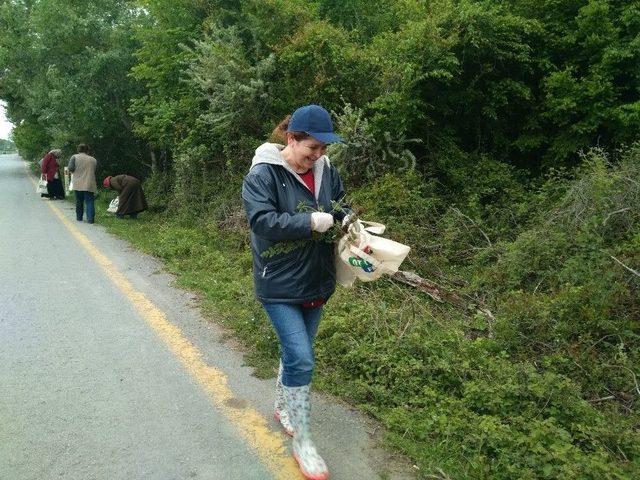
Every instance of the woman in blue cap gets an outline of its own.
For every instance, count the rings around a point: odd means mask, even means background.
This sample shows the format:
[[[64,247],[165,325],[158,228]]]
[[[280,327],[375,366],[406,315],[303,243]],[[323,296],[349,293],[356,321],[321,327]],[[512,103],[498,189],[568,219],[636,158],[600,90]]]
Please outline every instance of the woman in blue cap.
[[[335,290],[334,246],[312,234],[326,232],[337,222],[343,221],[346,214],[333,210],[332,202],[341,202],[344,197],[343,185],[337,170],[325,155],[327,144],[343,141],[334,131],[329,112],[317,105],[308,105],[300,108],[282,121],[274,131],[273,137],[285,144],[266,143],[257,148],[250,170],[243,182],[242,195],[250,227],[256,295],[264,307],[280,340],[281,359],[276,388],[275,416],[287,433],[293,436],[293,453],[305,477],[314,480],[325,480],[329,474],[325,463],[316,450],[309,433],[309,390],[314,364],[313,342],[318,328],[323,306]],[[265,254],[270,247],[283,243],[291,248],[276,248],[274,255]],[[300,211],[299,204],[309,207]]]

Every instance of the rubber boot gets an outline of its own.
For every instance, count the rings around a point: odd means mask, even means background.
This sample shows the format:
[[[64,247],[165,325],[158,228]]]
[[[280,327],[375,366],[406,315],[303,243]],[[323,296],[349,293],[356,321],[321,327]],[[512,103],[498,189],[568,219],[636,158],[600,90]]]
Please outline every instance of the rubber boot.
[[[276,385],[276,391],[274,409],[274,416],[277,422],[279,422],[287,435],[294,436],[294,432],[289,415],[286,408],[286,402],[282,382],[282,376],[283,368],[282,361],[280,361]]]
[[[293,455],[296,460],[303,475],[310,480],[325,480],[329,478],[329,473],[325,463],[318,453],[310,437],[309,419],[310,413],[310,390],[309,385],[298,387],[291,387],[283,386],[287,408],[295,433],[293,440]]]

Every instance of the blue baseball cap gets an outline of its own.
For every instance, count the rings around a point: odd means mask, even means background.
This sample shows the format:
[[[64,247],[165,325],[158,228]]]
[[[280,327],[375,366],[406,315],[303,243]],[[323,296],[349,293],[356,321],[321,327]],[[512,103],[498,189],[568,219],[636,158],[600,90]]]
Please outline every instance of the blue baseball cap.
[[[311,104],[299,108],[293,113],[289,121],[287,132],[304,132],[321,142],[327,144],[339,142],[344,140],[333,131],[333,126],[330,115],[322,106]]]

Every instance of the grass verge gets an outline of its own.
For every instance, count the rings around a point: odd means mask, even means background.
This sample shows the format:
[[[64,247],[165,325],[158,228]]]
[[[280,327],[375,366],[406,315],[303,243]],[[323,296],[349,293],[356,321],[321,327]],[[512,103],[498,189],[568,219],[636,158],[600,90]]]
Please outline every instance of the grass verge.
[[[631,479],[638,473],[638,435],[631,418],[625,419],[612,412],[600,411],[582,398],[580,388],[566,377],[511,357],[492,336],[491,327],[480,319],[432,302],[414,291],[386,279],[350,290],[339,289],[326,308],[316,346],[318,363],[314,386],[340,396],[380,420],[388,430],[387,442],[412,457],[418,466],[420,478],[493,479]],[[256,376],[273,376],[277,360],[277,342],[263,311],[253,296],[251,255],[244,235],[222,230],[213,222],[200,222],[146,212],[137,221],[116,219],[105,211],[110,195],[101,195],[97,205],[97,221],[142,250],[164,260],[167,270],[176,275],[178,286],[197,292],[208,317],[227,327],[245,348],[247,363],[255,367]]]

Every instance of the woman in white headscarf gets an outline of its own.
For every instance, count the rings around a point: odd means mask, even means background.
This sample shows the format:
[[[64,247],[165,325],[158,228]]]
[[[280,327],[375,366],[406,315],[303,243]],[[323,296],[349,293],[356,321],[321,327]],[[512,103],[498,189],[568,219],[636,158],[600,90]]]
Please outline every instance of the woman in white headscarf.
[[[41,169],[42,177],[47,180],[47,187],[48,193],[41,195],[49,198],[51,200],[64,199],[65,195],[60,173],[58,159],[62,153],[60,149],[52,149],[42,160]]]

